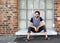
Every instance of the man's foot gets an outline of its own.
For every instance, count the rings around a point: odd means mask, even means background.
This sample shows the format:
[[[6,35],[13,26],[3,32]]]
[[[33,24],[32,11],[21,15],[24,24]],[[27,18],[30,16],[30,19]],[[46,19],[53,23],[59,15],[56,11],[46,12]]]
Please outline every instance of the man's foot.
[[[48,38],[44,38],[47,40],[51,39],[47,37]]]
[[[31,40],[29,39],[24,40],[27,42]]]

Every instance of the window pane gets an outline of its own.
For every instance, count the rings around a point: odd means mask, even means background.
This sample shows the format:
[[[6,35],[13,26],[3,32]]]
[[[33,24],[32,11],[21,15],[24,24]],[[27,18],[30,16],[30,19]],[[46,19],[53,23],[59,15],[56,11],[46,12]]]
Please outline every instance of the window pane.
[[[39,9],[39,0],[34,0],[34,9]]]
[[[26,19],[26,10],[20,10],[19,15],[19,19]]]
[[[40,9],[44,9],[45,8],[45,4],[44,0],[41,0],[40,3]]]
[[[53,17],[54,13],[53,15],[54,12],[52,10],[48,10],[46,11],[47,15],[46,13],[46,19],[53,19],[54,15]]]
[[[26,21],[18,21],[20,22],[19,25],[20,29],[25,29],[26,27]]]
[[[53,20],[46,20],[46,25],[47,29],[49,29],[53,28]]]
[[[19,8],[22,9],[26,9],[26,0],[20,0],[19,4]]]
[[[28,9],[33,9],[33,0],[28,0]]]
[[[45,18],[45,12],[44,11],[40,11],[40,15],[44,20]]]
[[[33,10],[28,10],[28,17],[29,21],[34,14],[32,13],[34,13]]]
[[[53,4],[53,0],[46,0],[47,9],[52,9],[54,5]]]
[[[28,21],[28,26],[29,28],[30,21]]]

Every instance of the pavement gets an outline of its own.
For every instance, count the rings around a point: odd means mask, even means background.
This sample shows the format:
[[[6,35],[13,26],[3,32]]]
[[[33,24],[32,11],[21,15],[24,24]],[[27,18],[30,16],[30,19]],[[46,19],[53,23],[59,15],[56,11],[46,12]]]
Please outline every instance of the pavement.
[[[14,41],[16,38],[16,36],[0,36],[0,43],[10,43],[14,42]]]
[[[49,40],[45,40],[45,37],[43,36],[33,36],[29,38],[32,39],[28,42],[25,41],[26,37],[20,37],[22,38],[17,37],[14,41],[14,42],[19,43],[60,43],[60,35],[55,35],[57,36],[53,35],[48,37],[51,38]]]
[[[22,36],[0,36],[0,43],[60,43],[60,35],[53,35],[49,36],[50,39],[49,40],[45,40],[45,37],[43,36],[41,36],[37,35],[39,36],[31,36],[30,39],[32,39],[28,42],[25,41],[26,37],[27,36],[20,37]]]

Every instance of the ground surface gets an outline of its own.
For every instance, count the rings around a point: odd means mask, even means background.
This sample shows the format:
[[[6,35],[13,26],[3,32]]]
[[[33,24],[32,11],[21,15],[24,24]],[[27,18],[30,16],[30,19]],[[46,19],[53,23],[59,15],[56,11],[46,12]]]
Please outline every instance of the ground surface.
[[[26,36],[24,37],[22,37],[10,36],[5,37],[7,36],[0,36],[0,43],[60,43],[60,35],[57,36],[57,35],[53,36],[49,36],[50,39],[49,40],[45,40],[44,36],[31,36],[30,39],[32,39],[28,42],[25,42]]]

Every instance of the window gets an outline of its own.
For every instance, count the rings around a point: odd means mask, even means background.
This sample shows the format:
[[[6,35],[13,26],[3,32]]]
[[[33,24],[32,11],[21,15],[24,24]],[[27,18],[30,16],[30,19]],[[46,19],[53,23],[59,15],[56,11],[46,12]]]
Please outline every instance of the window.
[[[22,29],[27,29],[28,27],[29,21],[32,16],[33,16],[35,10],[36,11],[37,10],[41,12],[41,16],[44,20],[46,23],[47,30],[48,28],[51,29],[53,28],[54,18],[54,0],[19,0],[19,28]]]

